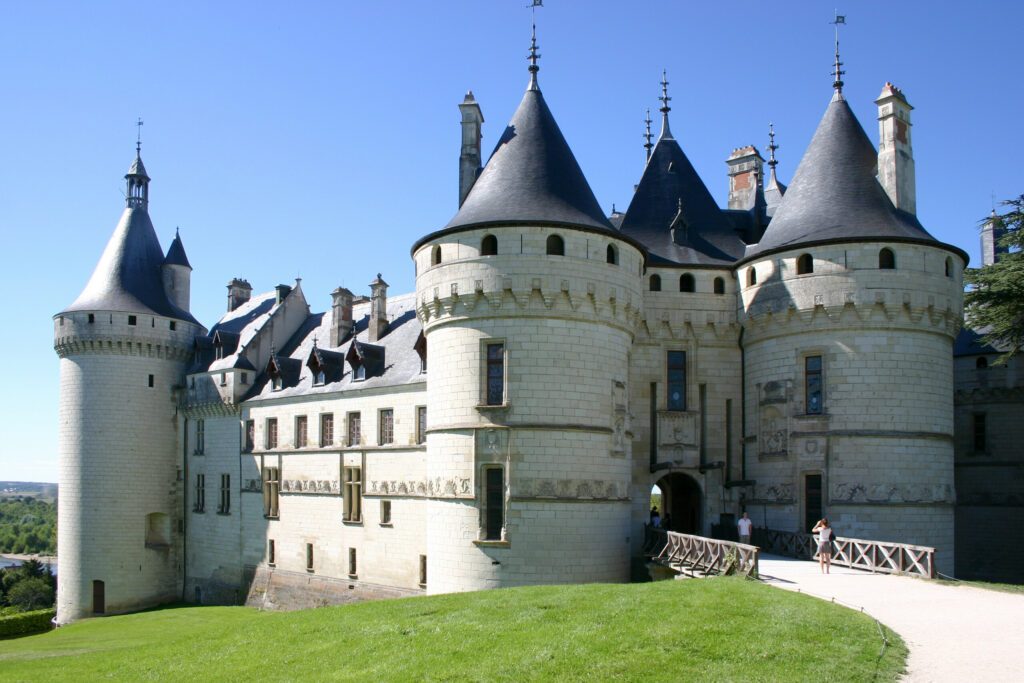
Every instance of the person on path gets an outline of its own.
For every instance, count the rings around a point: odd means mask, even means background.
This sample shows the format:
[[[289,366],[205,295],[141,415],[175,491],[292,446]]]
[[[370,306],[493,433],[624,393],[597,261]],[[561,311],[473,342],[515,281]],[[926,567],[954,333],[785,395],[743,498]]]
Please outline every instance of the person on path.
[[[658,510],[657,506],[653,506],[651,510],[650,515],[650,520],[652,528],[659,528],[661,520]]]
[[[741,517],[737,522],[739,538],[740,543],[749,545],[751,541],[752,527],[752,520],[749,519],[747,512],[744,512]]]
[[[830,574],[831,558],[831,543],[833,531],[827,518],[823,518],[812,528],[812,533],[818,533],[818,551],[820,568],[822,573]]]

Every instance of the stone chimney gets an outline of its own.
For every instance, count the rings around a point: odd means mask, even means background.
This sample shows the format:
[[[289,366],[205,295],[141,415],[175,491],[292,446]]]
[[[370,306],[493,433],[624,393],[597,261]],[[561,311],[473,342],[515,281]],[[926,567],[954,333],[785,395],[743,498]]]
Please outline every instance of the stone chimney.
[[[378,272],[376,279],[370,283],[371,293],[371,308],[368,329],[368,339],[369,343],[375,343],[387,333],[388,326],[387,311],[387,284]]]
[[[459,106],[461,114],[462,139],[459,172],[459,207],[464,202],[482,169],[481,147],[483,115],[480,108],[473,95],[472,91],[468,91],[463,102]]]
[[[912,150],[910,113],[913,108],[907,101],[901,90],[887,82],[875,102],[878,107],[879,133],[878,169],[878,178],[895,207],[912,214],[916,214],[916,197],[915,168]]]
[[[275,287],[275,291],[276,295],[275,302],[280,305],[285,299],[292,291],[292,287],[284,284],[280,284]]]
[[[733,150],[727,160],[729,181],[728,208],[738,210],[753,210],[759,203],[763,204],[763,165],[764,161],[759,152],[754,146],[747,146]]]
[[[999,245],[999,240],[1005,235],[1005,228],[1002,219],[993,209],[987,221],[981,227],[981,254],[983,266],[992,265],[998,261],[1002,255],[1008,253],[1008,248]]]
[[[353,301],[353,293],[345,288],[339,287],[331,293],[332,299],[332,322],[330,338],[330,347],[339,347],[349,335],[353,328],[353,317],[352,313]]]
[[[233,311],[250,300],[252,288],[249,282],[243,279],[238,278],[234,278],[227,284],[228,292],[228,312]]]

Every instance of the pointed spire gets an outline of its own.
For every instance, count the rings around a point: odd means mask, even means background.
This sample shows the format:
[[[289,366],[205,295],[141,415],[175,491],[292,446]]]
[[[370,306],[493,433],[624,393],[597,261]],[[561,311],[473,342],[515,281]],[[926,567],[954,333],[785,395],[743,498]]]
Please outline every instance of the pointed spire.
[[[531,41],[530,54],[528,58],[530,65],[528,69],[531,75],[530,85],[527,90],[539,90],[539,86],[537,78],[537,74],[540,68],[537,63],[541,55],[538,53],[538,49],[536,37],[536,25],[534,21],[532,25],[532,37]]]
[[[833,74],[834,78],[833,86],[839,96],[842,94],[842,88],[844,84],[842,77],[846,72],[841,68],[844,64],[840,61],[839,42],[839,25],[845,25],[845,15],[839,15],[836,13],[834,21],[829,23],[835,24],[835,58]]]
[[[663,77],[661,82],[662,88],[662,95],[658,98],[662,103],[660,110],[662,114],[662,130],[659,138],[671,139],[673,137],[669,127],[668,113],[672,110],[669,104],[672,98],[668,94],[667,70],[663,70]]]
[[[770,180],[775,183],[776,180],[776,166],[778,162],[775,156],[775,151],[780,147],[775,142],[775,136],[773,124],[770,122],[769,138],[770,140],[768,147],[770,155],[768,162],[767,162],[770,168]]]
[[[136,125],[138,126],[136,149],[136,156],[131,165],[128,172],[124,177],[127,182],[126,195],[126,206],[130,208],[140,208],[148,211],[148,185],[150,180],[141,158],[141,128],[144,122],[139,118]]]
[[[649,107],[646,111],[645,123],[646,127],[644,135],[645,141],[644,147],[646,152],[646,160],[649,161],[651,156],[651,152],[653,147],[652,139],[651,126],[652,120],[650,116],[650,111]]]

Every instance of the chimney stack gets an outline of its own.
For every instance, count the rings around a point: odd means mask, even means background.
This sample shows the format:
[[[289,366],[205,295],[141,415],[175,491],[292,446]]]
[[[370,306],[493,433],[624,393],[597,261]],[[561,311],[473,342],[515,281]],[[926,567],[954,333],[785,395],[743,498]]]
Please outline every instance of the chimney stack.
[[[877,170],[879,180],[895,207],[912,214],[916,214],[916,206],[915,169],[912,150],[910,112],[913,108],[908,102],[900,89],[887,82],[875,102],[878,107],[879,133],[879,146]]]
[[[759,152],[754,146],[747,146],[733,150],[727,160],[729,182],[728,209],[743,210],[753,210],[759,203],[763,204],[763,165],[764,161]]]
[[[282,303],[287,296],[291,293],[292,287],[284,284],[280,284],[275,287],[276,297],[276,303],[278,304]]]
[[[227,284],[228,292],[228,312],[233,311],[250,300],[252,288],[249,282],[243,279],[238,278],[234,278]]]
[[[459,206],[461,207],[474,184],[482,169],[481,147],[483,115],[480,108],[473,95],[472,91],[468,91],[463,102],[459,106],[461,114],[462,139],[459,172]]]
[[[1001,218],[993,208],[989,218],[981,227],[981,248],[982,266],[994,265],[1003,254],[1009,253],[1007,247],[999,245],[999,240],[1005,235],[1005,227]]]
[[[371,293],[371,307],[368,330],[368,341],[372,343],[376,342],[386,334],[388,326],[387,313],[387,283],[380,278],[382,274],[378,273],[376,279],[370,283]]]
[[[331,293],[332,299],[332,322],[330,340],[330,347],[339,347],[349,335],[354,326],[352,313],[353,297],[352,292],[345,288],[339,287]]]

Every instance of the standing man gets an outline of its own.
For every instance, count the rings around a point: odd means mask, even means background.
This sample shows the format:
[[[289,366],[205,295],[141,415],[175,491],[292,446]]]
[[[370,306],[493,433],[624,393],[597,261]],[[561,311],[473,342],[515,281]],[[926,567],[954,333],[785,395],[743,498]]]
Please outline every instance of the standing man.
[[[749,518],[747,512],[744,512],[741,518],[737,522],[740,543],[749,545],[751,540],[752,526],[752,522]]]

